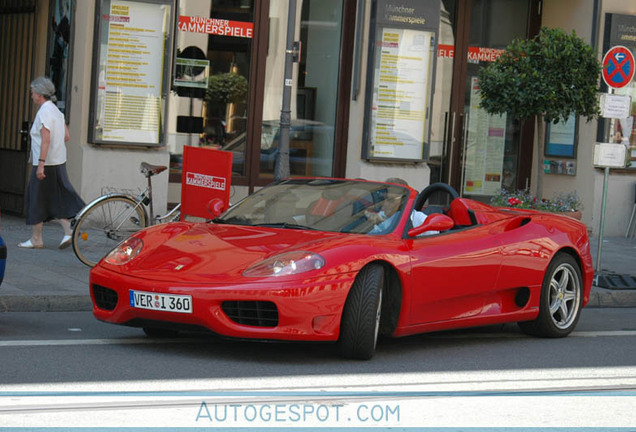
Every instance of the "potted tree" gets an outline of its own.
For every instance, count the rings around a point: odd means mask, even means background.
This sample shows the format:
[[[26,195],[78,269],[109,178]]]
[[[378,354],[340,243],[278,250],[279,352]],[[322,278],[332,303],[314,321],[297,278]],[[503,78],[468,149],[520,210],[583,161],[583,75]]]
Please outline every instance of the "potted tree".
[[[226,139],[231,138],[239,133],[235,120],[244,116],[243,112],[238,112],[239,109],[244,109],[241,104],[245,102],[248,94],[249,86],[247,79],[236,71],[216,74],[209,77],[205,98],[208,110],[208,127],[213,133],[210,133],[211,139],[206,136],[207,141],[222,146]]]
[[[209,79],[206,100],[210,103],[217,103],[224,104],[241,102],[246,98],[248,91],[248,83],[246,78],[235,72],[229,72],[213,75]]]
[[[538,135],[537,156],[537,174],[536,195],[541,197],[543,193],[542,157],[545,144],[545,122],[565,122],[572,113],[586,117],[589,122],[599,114],[597,93],[601,67],[592,48],[574,33],[568,34],[559,29],[552,29],[544,27],[534,39],[517,39],[510,43],[498,60],[479,71],[479,81],[481,96],[481,107],[491,114],[507,114],[520,120],[530,119],[534,117]]]

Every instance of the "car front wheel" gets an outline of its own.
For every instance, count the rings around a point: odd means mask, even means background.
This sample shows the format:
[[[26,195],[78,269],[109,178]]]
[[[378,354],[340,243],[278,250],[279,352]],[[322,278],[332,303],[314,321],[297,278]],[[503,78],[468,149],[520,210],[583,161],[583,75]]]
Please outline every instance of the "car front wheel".
[[[520,322],[519,325],[523,331],[529,334],[545,337],[555,338],[567,336],[575,327],[578,321],[582,304],[582,282],[581,272],[578,264],[572,256],[565,254],[558,254],[548,266],[543,282],[541,294],[539,314],[535,321]]]
[[[341,355],[346,358],[365,360],[372,358],[375,352],[379,332],[382,304],[382,294],[384,282],[384,271],[381,265],[373,264],[362,269],[356,278],[346,300],[341,321],[340,336],[338,343]]]

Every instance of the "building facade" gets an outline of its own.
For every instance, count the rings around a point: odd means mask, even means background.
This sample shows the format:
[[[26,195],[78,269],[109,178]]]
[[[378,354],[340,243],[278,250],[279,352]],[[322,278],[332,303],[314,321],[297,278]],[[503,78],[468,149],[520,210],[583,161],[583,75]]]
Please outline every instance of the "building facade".
[[[28,171],[28,129],[34,113],[28,94],[29,81],[42,74],[51,77],[58,88],[58,106],[64,111],[71,130],[67,165],[72,182],[87,202],[109,189],[137,190],[145,184],[137,169],[141,161],[170,166],[170,173],[153,178],[156,208],[160,211],[179,201],[183,148],[186,144],[232,151],[232,203],[274,180],[280,140],[279,124],[285,87],[290,89],[289,171],[292,176],[328,176],[376,179],[402,177],[418,190],[438,180],[452,184],[462,195],[487,202],[498,189],[532,189],[537,180],[537,164],[543,165],[544,197],[575,190],[583,202],[583,220],[593,232],[598,230],[604,181],[603,171],[592,164],[595,143],[622,140],[633,161],[631,167],[611,170],[608,189],[605,236],[624,236],[633,205],[636,179],[636,131],[630,118],[587,121],[583,119],[552,129],[552,136],[565,139],[566,152],[549,152],[537,159],[534,122],[521,122],[506,116],[488,116],[479,107],[478,70],[496,59],[511,40],[535,36],[543,25],[573,31],[596,49],[599,60],[617,37],[636,53],[636,1],[613,0],[297,0],[295,13],[289,14],[290,0],[0,0],[1,56],[14,60],[0,66],[2,93],[7,109],[0,115],[0,208],[21,214]],[[290,28],[299,47],[289,80],[285,75],[287,33]],[[612,92],[636,97],[636,81]]]

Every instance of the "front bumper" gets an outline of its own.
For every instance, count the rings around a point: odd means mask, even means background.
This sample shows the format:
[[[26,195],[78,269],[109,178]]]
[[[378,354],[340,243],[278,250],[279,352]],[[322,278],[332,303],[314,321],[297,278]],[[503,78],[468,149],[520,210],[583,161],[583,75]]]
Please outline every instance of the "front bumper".
[[[222,336],[253,339],[327,341],[337,340],[342,312],[347,295],[355,277],[354,273],[284,282],[254,282],[231,285],[206,283],[188,285],[137,278],[113,272],[97,266],[90,273],[91,297],[93,301],[93,313],[96,318],[109,323],[138,326],[138,323],[155,322],[173,324],[177,327],[190,326],[202,327]],[[243,325],[230,318],[223,310],[223,302],[270,302],[275,305],[278,315],[277,326]],[[168,294],[192,295],[192,313],[179,313],[135,308],[130,305],[129,290]],[[103,309],[104,303],[96,300],[95,286],[104,287],[117,294],[112,300],[112,310]]]

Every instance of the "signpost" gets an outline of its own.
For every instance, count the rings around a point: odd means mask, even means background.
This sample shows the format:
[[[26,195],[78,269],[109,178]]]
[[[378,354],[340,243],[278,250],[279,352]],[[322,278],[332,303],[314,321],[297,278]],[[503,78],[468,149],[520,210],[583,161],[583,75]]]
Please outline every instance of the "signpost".
[[[615,46],[608,50],[603,59],[602,66],[603,66],[602,75],[605,82],[610,88],[620,88],[624,87],[630,83],[634,75],[635,67],[635,61],[634,56],[630,50],[623,46]]]
[[[599,231],[598,250],[595,271],[595,283],[598,284],[601,269],[600,268],[606,208],[608,181],[610,168],[624,168],[626,164],[626,147],[621,144],[598,143],[594,149],[594,165],[598,168],[604,168],[604,183]],[[625,46],[617,45],[607,51],[602,62],[602,78],[611,89],[619,89],[628,85],[634,76],[635,66],[634,54]],[[624,118],[628,116],[630,103],[630,99],[609,93],[602,98],[603,118]]]
[[[595,145],[594,152],[594,166],[600,168],[604,168],[604,181],[601,212],[598,245],[597,259],[595,269],[595,283],[598,284],[598,280],[601,272],[600,264],[601,260],[606,207],[609,172],[610,168],[624,168],[626,164],[626,147],[621,144],[600,143]]]

